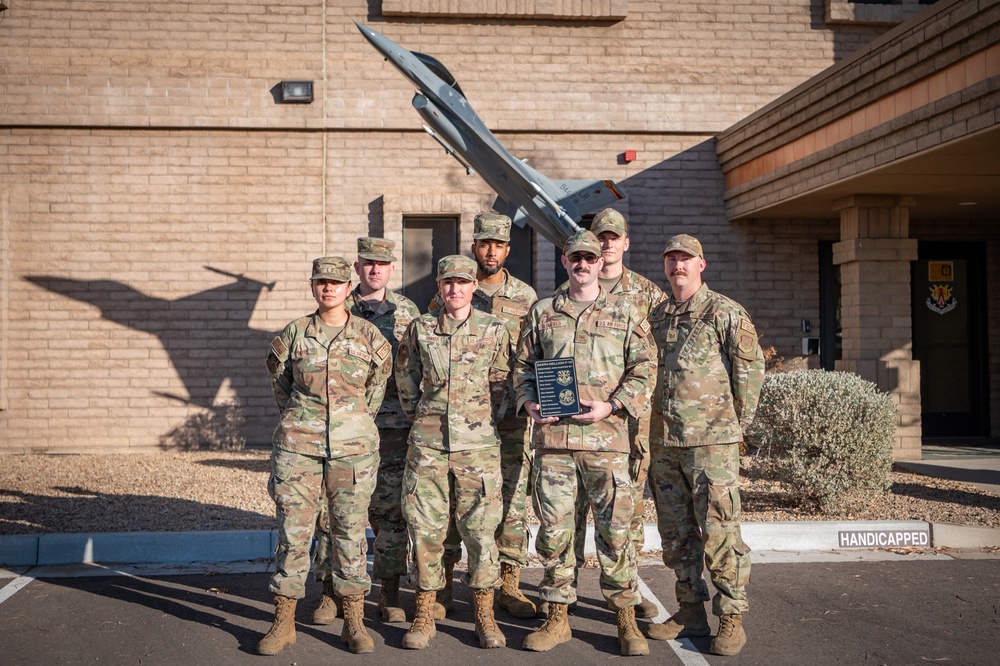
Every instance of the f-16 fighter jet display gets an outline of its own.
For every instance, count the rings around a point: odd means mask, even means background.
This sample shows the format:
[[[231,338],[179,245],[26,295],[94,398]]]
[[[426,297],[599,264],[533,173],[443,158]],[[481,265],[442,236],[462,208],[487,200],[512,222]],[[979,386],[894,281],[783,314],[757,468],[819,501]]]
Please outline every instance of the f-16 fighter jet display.
[[[418,88],[411,103],[426,123],[422,128],[463,165],[469,175],[476,173],[499,195],[492,208],[507,215],[521,228],[526,223],[560,248],[570,235],[580,230],[579,224],[584,214],[610,205],[623,198],[623,193],[611,180],[551,180],[509,153],[488,129],[472,108],[455,78],[437,59],[421,53],[411,52],[377,32],[355,21],[363,36],[390,62]]]

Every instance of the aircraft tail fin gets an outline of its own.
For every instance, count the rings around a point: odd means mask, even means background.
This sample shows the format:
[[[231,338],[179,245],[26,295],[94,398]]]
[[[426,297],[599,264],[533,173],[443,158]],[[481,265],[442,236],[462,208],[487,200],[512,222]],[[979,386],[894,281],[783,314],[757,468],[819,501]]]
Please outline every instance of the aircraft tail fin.
[[[524,228],[527,223],[528,218],[524,211],[519,207],[498,196],[492,205],[492,209],[496,212],[507,216],[511,218],[512,222],[520,228]]]
[[[576,214],[582,217],[588,213],[604,207],[610,206],[623,199],[625,195],[624,191],[611,180],[596,180],[592,181],[576,180],[560,180],[553,183],[560,194],[558,202],[569,210],[575,210]]]

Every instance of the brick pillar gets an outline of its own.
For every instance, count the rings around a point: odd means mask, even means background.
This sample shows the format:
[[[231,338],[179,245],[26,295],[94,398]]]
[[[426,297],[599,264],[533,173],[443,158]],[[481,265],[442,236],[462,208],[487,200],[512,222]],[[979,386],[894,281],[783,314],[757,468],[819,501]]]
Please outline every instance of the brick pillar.
[[[841,288],[842,360],[836,362],[836,369],[855,373],[889,393],[897,407],[898,416],[894,458],[898,460],[921,458],[921,413],[919,361],[912,359],[912,343],[910,263],[917,259],[917,240],[908,238],[908,213],[914,202],[912,198],[880,195],[853,195],[834,202],[834,210],[840,213],[841,241],[833,245],[833,263],[840,266]]]

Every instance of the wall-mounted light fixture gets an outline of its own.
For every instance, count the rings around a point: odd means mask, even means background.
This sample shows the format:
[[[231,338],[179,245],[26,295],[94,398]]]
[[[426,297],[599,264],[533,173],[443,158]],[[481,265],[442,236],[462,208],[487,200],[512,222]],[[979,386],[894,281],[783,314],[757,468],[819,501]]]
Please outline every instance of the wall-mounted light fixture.
[[[314,100],[313,93],[313,81],[281,81],[280,88],[280,102],[285,103],[310,103]]]

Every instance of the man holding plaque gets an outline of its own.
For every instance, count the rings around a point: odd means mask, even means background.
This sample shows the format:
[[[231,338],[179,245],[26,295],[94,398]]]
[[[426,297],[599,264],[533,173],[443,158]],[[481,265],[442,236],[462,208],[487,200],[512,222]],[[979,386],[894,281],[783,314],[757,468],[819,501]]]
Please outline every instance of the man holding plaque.
[[[664,270],[671,287],[671,297],[655,309],[649,318],[659,350],[659,369],[654,406],[650,479],[657,510],[663,562],[676,574],[675,592],[681,608],[666,623],[649,626],[649,637],[661,640],[711,635],[704,605],[710,599],[702,572],[707,566],[714,588],[713,613],[720,616],[719,631],[710,648],[713,654],[736,655],[747,642],[741,619],[748,607],[745,588],[750,576],[749,547],[743,542],[740,529],[739,444],[756,411],[764,378],[764,359],[751,318],[740,304],[709,289],[701,280],[706,263],[700,241],[683,233],[669,239],[663,253]]]
[[[538,302],[530,309],[519,344],[515,368],[515,386],[518,414],[526,414],[535,421],[531,444],[535,455],[532,472],[535,511],[541,522],[535,547],[546,568],[539,595],[550,606],[545,624],[525,639],[524,649],[543,652],[571,639],[567,605],[576,601],[573,541],[577,492],[586,492],[595,517],[597,550],[601,569],[600,587],[609,607],[616,611],[621,653],[627,656],[648,654],[648,645],[636,625],[634,607],[640,599],[634,546],[629,539],[629,527],[634,511],[629,464],[628,417],[638,418],[651,395],[654,366],[650,350],[648,324],[632,304],[603,290],[597,280],[603,263],[600,243],[591,231],[582,231],[568,238],[561,261],[569,274],[568,288]],[[555,390],[547,381],[544,387],[536,374],[537,363],[557,359],[573,359],[577,380]],[[570,391],[576,390],[580,413],[570,416],[558,416]],[[560,384],[560,369],[555,369],[555,384]],[[558,415],[542,416],[551,409]]]
[[[624,257],[630,246],[627,221],[622,213],[612,208],[606,208],[597,212],[591,224],[591,230],[600,241],[603,263],[598,280],[602,288],[609,293],[628,300],[644,318],[648,317],[652,309],[668,297],[653,281],[624,266]],[[635,509],[630,528],[630,537],[637,553],[643,549],[645,539],[643,499],[649,467],[649,434],[651,409],[648,405],[639,418],[628,418],[630,449],[630,473],[633,483],[633,498]],[[590,506],[582,492],[578,499],[574,545],[578,569],[583,566],[587,520]],[[656,605],[650,600],[642,599],[635,609],[637,617],[650,618],[659,613]]]
[[[499,591],[498,605],[516,618],[535,617],[536,607],[519,588],[520,568],[527,566],[528,529],[527,524],[527,501],[531,461],[527,438],[527,417],[515,415],[512,381],[507,394],[507,414],[497,425],[501,446],[503,518],[495,536],[499,551],[502,586]],[[483,213],[475,217],[471,249],[477,265],[476,273],[478,285],[472,297],[472,308],[494,315],[503,320],[513,343],[517,341],[529,308],[538,298],[531,286],[511,275],[503,266],[510,252],[511,219],[507,216],[495,213]],[[444,547],[445,587],[438,595],[438,603],[446,610],[451,609],[454,565],[461,559],[461,547],[457,532],[452,524]],[[428,312],[436,312],[444,305],[439,292],[428,307]]]

